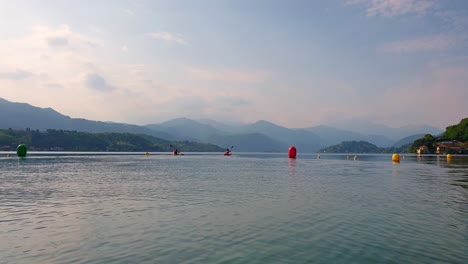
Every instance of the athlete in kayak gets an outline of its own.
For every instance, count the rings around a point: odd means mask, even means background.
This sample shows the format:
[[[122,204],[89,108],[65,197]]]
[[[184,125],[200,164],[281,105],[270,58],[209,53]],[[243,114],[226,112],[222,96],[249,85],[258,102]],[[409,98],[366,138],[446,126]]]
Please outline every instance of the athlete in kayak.
[[[227,148],[224,153],[225,156],[227,156],[231,155],[231,153],[230,149]]]
[[[176,149],[173,150],[173,155],[178,155],[178,150]]]

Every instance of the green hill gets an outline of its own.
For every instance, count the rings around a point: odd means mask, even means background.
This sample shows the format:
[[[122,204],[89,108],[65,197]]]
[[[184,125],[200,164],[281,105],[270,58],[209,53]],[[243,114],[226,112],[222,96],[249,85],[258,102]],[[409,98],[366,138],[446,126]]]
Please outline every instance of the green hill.
[[[75,151],[150,151],[157,152],[172,151],[172,145],[181,151],[192,152],[214,152],[223,151],[224,149],[212,144],[207,144],[185,141],[171,141],[165,140],[148,135],[125,133],[94,133],[48,129],[46,132],[35,130],[0,130],[0,147],[5,150],[9,149],[14,150],[18,144],[26,144],[30,150],[52,150]]]
[[[384,148],[380,148],[375,145],[365,141],[344,141],[342,143],[325,148],[324,148],[318,151],[320,152],[337,153],[383,153],[385,149]]]
[[[437,149],[440,148],[439,153],[449,153],[468,154],[468,118],[463,118],[459,124],[450,126],[447,127],[445,132],[439,137],[434,137],[433,135],[427,134],[421,138],[414,141],[410,148],[410,152],[417,152],[418,148],[428,153],[436,153]]]
[[[447,127],[445,132],[442,134],[442,138],[447,139],[463,141],[468,141],[468,118],[465,118],[461,120],[459,124]]]

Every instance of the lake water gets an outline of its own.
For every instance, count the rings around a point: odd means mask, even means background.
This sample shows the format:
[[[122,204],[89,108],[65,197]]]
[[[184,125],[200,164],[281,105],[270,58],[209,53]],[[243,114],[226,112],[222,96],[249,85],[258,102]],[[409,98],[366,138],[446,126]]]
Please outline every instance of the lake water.
[[[345,155],[324,155],[318,160],[315,155],[300,155],[295,160],[286,158],[286,154],[235,154],[228,158],[222,155],[188,153],[184,156],[156,155],[114,155],[35,153],[24,159],[0,156],[0,263],[468,263],[468,157],[454,157],[450,162],[444,157],[407,157],[398,164],[392,164],[390,155],[360,155],[358,161],[347,160]]]

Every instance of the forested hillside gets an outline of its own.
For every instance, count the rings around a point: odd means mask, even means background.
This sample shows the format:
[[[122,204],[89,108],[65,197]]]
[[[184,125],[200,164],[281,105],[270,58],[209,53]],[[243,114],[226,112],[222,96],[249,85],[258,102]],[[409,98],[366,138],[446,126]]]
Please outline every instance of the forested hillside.
[[[464,141],[468,141],[468,118],[465,118],[461,120],[459,124],[447,127],[445,132],[442,134],[442,138],[447,139],[457,140]]]
[[[14,150],[18,144],[26,144],[30,150],[51,150],[74,151],[172,151],[171,145],[182,151],[195,151],[200,152],[223,151],[223,149],[213,144],[204,144],[195,142],[183,141],[168,141],[147,135],[126,133],[92,133],[49,129],[45,132],[34,130],[11,130],[0,130],[0,147],[4,150]]]
[[[410,152],[435,153],[449,153],[464,154],[468,154],[468,118],[463,118],[459,124],[450,126],[447,127],[445,132],[439,137],[435,137],[429,134],[424,135],[424,137],[414,141],[410,148]]]

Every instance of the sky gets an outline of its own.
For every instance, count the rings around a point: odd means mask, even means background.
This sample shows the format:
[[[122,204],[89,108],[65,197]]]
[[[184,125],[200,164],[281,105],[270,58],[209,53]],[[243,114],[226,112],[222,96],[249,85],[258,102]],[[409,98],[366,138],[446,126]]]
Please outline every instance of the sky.
[[[136,124],[159,123],[173,118],[212,119],[230,123],[266,120],[288,127],[305,127],[354,120],[365,120],[394,127],[412,124],[427,124],[442,128],[457,123],[468,114],[468,0],[236,0],[98,1],[0,0],[0,97],[10,101],[28,103],[35,106],[48,107],[71,117]]]

